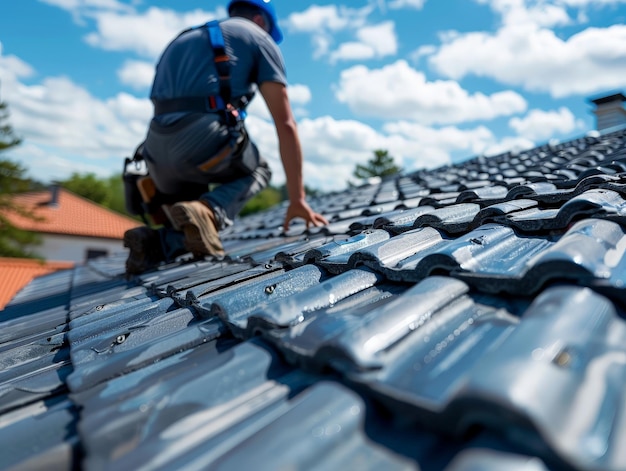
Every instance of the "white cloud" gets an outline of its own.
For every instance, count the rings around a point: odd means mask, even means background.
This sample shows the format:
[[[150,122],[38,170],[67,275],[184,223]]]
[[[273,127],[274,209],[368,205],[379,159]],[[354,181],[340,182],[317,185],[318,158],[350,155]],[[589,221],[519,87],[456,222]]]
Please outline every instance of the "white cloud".
[[[334,51],[330,54],[329,58],[331,63],[335,63],[340,60],[347,61],[360,61],[375,58],[375,50],[369,45],[358,42],[347,42],[342,44]]]
[[[532,110],[523,118],[512,118],[508,125],[517,132],[517,134],[528,139],[536,141],[549,139],[556,133],[566,134],[577,129],[582,129],[583,123],[577,120],[571,111],[562,106],[559,110],[546,111],[540,110]]]
[[[129,6],[117,0],[39,0],[40,2],[61,8],[73,12],[80,12],[90,8],[95,8],[99,9],[123,11],[128,10]]]
[[[324,6],[312,5],[303,11],[290,14],[284,23],[290,32],[310,34],[313,47],[313,57],[318,58],[328,55],[332,50],[338,33],[348,31],[358,31],[366,25],[367,16],[374,10],[371,5],[360,9],[347,8],[342,6],[330,5]],[[349,42],[345,45],[340,45],[331,55],[331,60],[335,61],[345,59],[352,60],[375,56],[378,50],[378,46],[374,47],[369,42],[372,40],[368,38],[368,42],[362,40]],[[389,42],[384,38],[385,43]]]
[[[292,104],[301,105],[306,105],[311,101],[312,97],[311,91],[309,87],[305,85],[299,84],[292,84],[294,85],[289,85],[287,90],[288,92],[289,98]]]
[[[255,116],[266,121],[272,121],[271,115],[267,107],[263,98],[260,94],[261,93],[257,93],[247,108],[248,117]],[[250,118],[248,118],[247,123]]]
[[[411,119],[423,124],[445,124],[458,123],[482,119],[491,119],[525,111],[527,106],[525,100],[515,92],[505,91],[487,95],[480,93],[470,94],[455,81],[440,81],[428,82],[423,73],[413,70],[405,61],[401,60],[382,68],[371,70],[363,66],[355,66],[343,71],[335,94],[339,101],[347,104],[354,113],[363,116],[373,116],[384,120],[395,119]]]
[[[198,9],[186,12],[179,12],[169,9],[151,7],[139,14],[134,5],[142,3],[138,0],[133,0],[131,6],[116,0],[38,0],[44,3],[64,9],[71,13],[75,21],[81,25],[85,25],[87,19],[95,21],[96,31],[86,35],[85,40],[89,45],[107,50],[133,52],[143,57],[153,59],[157,58],[167,44],[180,32],[186,28],[200,24],[212,19],[227,17],[227,12],[223,6],[217,7],[213,13]]]
[[[311,41],[313,49],[313,53],[312,55],[314,59],[318,59],[328,54],[333,44],[333,38],[329,35],[315,35],[311,37]]]
[[[155,71],[155,64],[151,62],[132,60],[126,60],[117,73],[121,83],[127,85],[136,90],[143,90],[152,85]]]
[[[123,3],[117,0],[38,0],[41,2],[64,9],[70,13],[75,23],[79,25],[85,25],[87,19],[96,14],[103,12],[128,13],[132,13],[134,10],[132,6]]]
[[[314,119],[302,119],[299,123],[298,128],[304,154],[304,177],[306,185],[328,191],[333,191],[345,188],[357,164],[364,164],[371,158],[375,149],[386,149],[394,158],[395,162],[407,172],[423,168],[434,168],[451,163],[451,154],[459,154],[468,157],[482,153],[490,149],[497,151],[510,150],[496,148],[496,137],[484,126],[463,130],[451,126],[437,129],[411,122],[404,121],[387,123],[380,132],[361,122],[353,120],[338,120],[328,115]],[[279,158],[276,134],[272,123],[251,115],[248,126],[251,136],[257,144],[262,154],[269,162],[273,172],[273,184],[282,184],[285,180],[284,172]],[[520,144],[522,140],[518,138],[508,141],[511,146]]]
[[[288,85],[287,91],[292,107],[295,116],[300,117],[304,117],[308,115],[307,109],[303,107],[312,100],[312,95],[308,86],[299,84]],[[249,123],[250,119],[254,117],[266,121],[271,122],[272,120],[270,113],[261,94],[257,92],[254,98],[248,107],[247,110],[249,118],[245,123]],[[276,133],[272,126],[271,133]]]
[[[372,157],[374,149],[387,148],[399,164],[409,155],[402,154],[405,150],[417,147],[409,145],[407,137],[396,135],[385,135],[360,122],[351,120],[337,120],[329,116],[325,116],[315,119],[307,119],[300,121],[299,130],[305,156],[305,180],[308,185],[328,191],[345,188],[357,164],[364,164]],[[446,156],[442,159],[447,162]]]
[[[364,17],[372,9],[365,9],[359,10],[331,5],[324,6],[312,5],[304,11],[290,14],[285,23],[290,31],[316,34],[323,31],[330,32],[336,32],[364,25]]]
[[[526,138],[517,136],[519,137],[504,137],[486,146],[480,153],[486,156],[493,156],[508,152],[518,153],[536,147],[536,143]]]
[[[396,54],[398,47],[394,22],[388,21],[375,25],[364,26],[356,30],[355,34],[357,41],[346,42],[342,44],[334,51],[329,56],[330,62],[333,63],[342,60],[346,61],[365,60],[384,57]]]
[[[523,0],[478,0],[488,4],[503,16],[503,25],[496,33],[475,32],[467,33],[449,32],[441,35],[443,44],[439,50],[430,56],[429,63],[438,72],[448,77],[460,80],[470,75],[490,78],[511,86],[520,86],[527,90],[537,92],[548,92],[554,97],[563,97],[575,94],[587,94],[623,86],[626,69],[626,25],[618,24],[605,28],[587,28],[564,39],[543,26],[565,23],[566,19],[563,15],[543,3],[527,8]],[[546,21],[538,21],[539,16]]]
[[[64,77],[51,77],[43,80],[40,85],[22,88],[18,93],[19,97],[11,108],[13,127],[34,143],[62,148],[71,153],[80,154],[85,158],[106,159],[131,147],[141,138],[140,129],[145,128],[150,116],[150,104],[148,99],[142,113],[137,105],[137,100],[130,100],[127,95],[119,95],[106,102],[101,101],[90,95],[88,91]]]
[[[42,146],[25,141],[18,146],[6,151],[6,157],[19,162],[26,168],[28,177],[44,183],[48,183],[67,179],[73,173],[91,173],[103,178],[109,177],[115,171],[120,172],[122,168],[122,161],[121,157],[130,156],[133,150],[132,148],[122,155],[114,167],[104,166],[101,162],[83,159],[81,155],[69,155],[62,149],[54,147]]]
[[[73,14],[76,19],[90,12],[100,10],[124,12],[132,11],[132,6],[123,3],[117,0],[39,0],[40,2],[66,10]]]
[[[149,99],[143,98],[139,98],[123,92],[116,95],[116,96],[105,101],[105,105],[124,123],[129,127],[133,134],[140,134],[145,133],[147,124],[152,117],[153,111],[153,105]]]
[[[622,3],[626,3],[626,0],[558,0],[558,2],[571,7],[579,7],[597,6],[595,5],[602,6],[617,5]]]
[[[529,24],[547,27],[570,24],[572,20],[564,6],[548,3],[541,1],[517,0],[477,0],[478,3],[487,4],[495,11],[501,15],[503,24],[508,25],[518,25]]]
[[[426,1],[427,0],[392,0],[387,3],[388,8],[393,9],[413,8],[414,9],[422,9]]]
[[[563,8],[553,5],[540,4],[528,10],[528,18],[522,18],[522,21],[529,21],[540,26],[549,27],[560,26],[564,26],[572,23],[573,21],[569,16],[566,10]]]
[[[382,145],[384,137],[371,128],[357,121],[339,121],[327,116],[314,119],[303,119],[297,124],[304,155],[304,169],[303,174],[306,185],[328,191],[344,188],[354,169],[356,163],[364,162],[371,157],[372,151]],[[273,173],[272,184],[281,184],[285,182],[285,176],[279,156],[277,139],[274,127],[270,122],[259,119],[251,115],[247,122],[250,135],[259,148],[261,153],[270,164]]]
[[[3,46],[1,41],[0,43],[0,76],[2,79],[1,85],[5,87],[17,87],[18,79],[23,78],[27,78],[33,76],[35,72],[31,66],[14,55],[3,55]]]
[[[377,25],[365,26],[359,29],[356,35],[360,42],[369,46],[370,46],[375,53],[375,57],[383,57],[396,54],[398,49],[397,38],[395,31],[395,24],[390,21],[386,21]]]
[[[215,13],[196,10],[186,13],[181,13],[170,10],[151,7],[143,13],[120,14],[106,11],[93,14],[93,18],[96,22],[97,31],[86,35],[86,41],[92,46],[108,50],[133,52],[144,57],[154,59],[158,57],[167,44],[182,30],[218,17]]]
[[[495,141],[495,137],[491,131],[483,126],[464,130],[449,126],[437,129],[407,121],[387,123],[383,128],[386,133],[393,135],[399,135],[415,143],[419,143],[419,147],[408,148],[407,153],[422,164],[416,167],[425,167],[430,168],[446,163],[440,161],[443,155],[446,161],[449,153],[465,150],[468,156],[481,153],[487,145],[491,145]],[[433,156],[438,157],[432,162]]]
[[[104,101],[93,96],[85,89],[66,77],[47,77],[33,84],[27,85],[21,80],[34,77],[33,67],[16,57],[0,55],[0,70],[3,98],[9,104],[10,122],[17,135],[23,138],[23,144],[11,150],[11,155],[18,156],[27,166],[36,178],[47,181],[51,178],[65,178],[73,171],[99,169],[98,174],[121,170],[122,159],[143,139],[151,113],[151,103],[146,99],[138,99],[122,92]]]

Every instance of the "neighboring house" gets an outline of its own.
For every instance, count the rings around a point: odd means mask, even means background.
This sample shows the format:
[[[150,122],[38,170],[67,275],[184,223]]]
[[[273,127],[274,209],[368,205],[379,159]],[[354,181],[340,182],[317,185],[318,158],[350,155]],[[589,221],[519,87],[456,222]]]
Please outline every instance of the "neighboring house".
[[[20,229],[38,233],[42,243],[30,248],[41,260],[14,258],[0,258],[0,311],[13,296],[36,277],[73,266],[98,257],[124,251],[122,239],[125,231],[139,225],[137,221],[108,209],[55,185],[48,191],[31,192],[14,196],[12,202],[35,215],[37,219],[31,219],[15,214],[8,215],[12,224]]]
[[[124,232],[141,224],[133,219],[115,212],[55,185],[50,190],[16,195],[13,199],[14,203],[31,212],[36,216],[36,220],[13,214],[9,215],[11,223],[21,229],[41,234],[42,244],[31,248],[37,255],[47,261],[67,261],[78,263],[124,250],[122,241]]]

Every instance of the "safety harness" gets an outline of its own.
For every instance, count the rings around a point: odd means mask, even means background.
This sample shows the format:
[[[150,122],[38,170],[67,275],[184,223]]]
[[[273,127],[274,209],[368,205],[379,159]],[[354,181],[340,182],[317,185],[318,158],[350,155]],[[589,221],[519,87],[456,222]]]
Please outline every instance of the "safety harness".
[[[180,34],[196,29],[206,28],[208,32],[209,42],[214,54],[214,62],[218,73],[220,89],[219,95],[181,97],[162,100],[153,100],[155,115],[176,112],[208,112],[225,113],[226,123],[229,127],[240,127],[246,115],[245,108],[247,104],[247,97],[241,97],[236,105],[231,103],[232,95],[230,80],[230,59],[226,52],[224,38],[218,20],[214,20],[184,31]]]

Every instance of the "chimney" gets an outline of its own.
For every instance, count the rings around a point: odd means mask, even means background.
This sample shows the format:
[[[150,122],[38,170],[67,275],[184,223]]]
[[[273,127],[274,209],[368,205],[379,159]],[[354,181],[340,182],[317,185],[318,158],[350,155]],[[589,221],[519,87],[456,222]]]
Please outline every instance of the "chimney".
[[[590,100],[597,107],[593,111],[596,117],[596,129],[601,132],[605,132],[611,130],[615,130],[626,126],[626,110],[622,105],[626,98],[622,93],[616,93],[610,95]]]
[[[59,203],[59,198],[60,184],[58,183],[52,183],[50,186],[50,201],[48,202],[48,206],[54,207],[58,207]]]

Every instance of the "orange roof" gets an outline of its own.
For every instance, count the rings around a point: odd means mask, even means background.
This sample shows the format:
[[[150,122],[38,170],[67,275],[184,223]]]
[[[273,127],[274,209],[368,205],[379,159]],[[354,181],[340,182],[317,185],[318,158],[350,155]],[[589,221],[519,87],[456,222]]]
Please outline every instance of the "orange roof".
[[[4,309],[6,305],[21,289],[31,282],[34,278],[63,269],[69,269],[75,265],[71,262],[44,262],[32,259],[10,258],[0,257],[0,310]]]
[[[20,194],[13,197],[12,201],[16,204],[38,216],[42,220],[33,220],[14,213],[6,214],[13,225],[21,229],[34,232],[117,239],[122,239],[125,231],[140,225],[137,221],[115,212],[59,187],[56,205],[50,205],[51,197],[51,191],[44,191]]]

